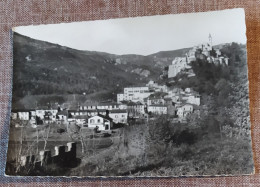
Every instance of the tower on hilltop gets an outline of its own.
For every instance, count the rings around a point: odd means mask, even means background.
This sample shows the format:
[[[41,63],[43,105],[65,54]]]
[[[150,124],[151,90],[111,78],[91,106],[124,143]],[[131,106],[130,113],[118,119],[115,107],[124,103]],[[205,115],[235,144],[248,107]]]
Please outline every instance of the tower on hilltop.
[[[209,38],[208,36],[209,40],[209,43],[212,47],[212,37],[210,33],[209,34]]]

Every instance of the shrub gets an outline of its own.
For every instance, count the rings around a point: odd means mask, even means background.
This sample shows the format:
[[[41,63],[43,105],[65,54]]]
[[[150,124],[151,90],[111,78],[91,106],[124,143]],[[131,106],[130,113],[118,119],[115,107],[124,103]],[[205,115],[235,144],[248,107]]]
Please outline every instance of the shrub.
[[[197,139],[197,135],[193,132],[192,132],[187,129],[184,130],[180,132],[175,133],[175,134],[172,138],[173,142],[177,145],[186,144],[191,145],[195,143]]]
[[[65,129],[59,128],[61,129],[57,129],[57,133],[61,133],[60,134],[65,132]]]

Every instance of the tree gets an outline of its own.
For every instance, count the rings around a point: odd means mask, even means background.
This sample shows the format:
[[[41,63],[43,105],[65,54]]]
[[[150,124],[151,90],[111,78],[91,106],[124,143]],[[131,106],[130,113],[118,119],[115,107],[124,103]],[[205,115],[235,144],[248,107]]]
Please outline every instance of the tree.
[[[43,125],[43,120],[40,120],[42,119],[38,116],[36,116],[36,124],[39,125]]]
[[[151,141],[155,141],[158,142],[163,141],[169,138],[170,134],[170,130],[169,126],[170,122],[168,120],[166,116],[159,116],[156,120],[152,121],[150,121],[148,129],[148,137]]]
[[[190,127],[198,127],[200,124],[200,116],[196,113],[190,113],[192,114],[188,114],[186,117],[187,122]]]
[[[39,131],[39,135],[40,134],[42,135],[40,136],[44,142],[44,146],[43,149],[45,152],[46,148],[47,145],[50,132],[50,124],[44,124],[43,128]]]
[[[195,143],[197,138],[196,134],[188,129],[186,129],[184,130],[179,133],[175,134],[175,138],[173,139],[175,144],[177,145],[186,144],[191,145]]]
[[[222,78],[223,79],[221,79],[216,83],[215,88],[218,94],[217,97],[217,102],[219,106],[227,106],[229,104],[228,99],[229,99],[228,97],[231,93],[231,86],[229,82]]]

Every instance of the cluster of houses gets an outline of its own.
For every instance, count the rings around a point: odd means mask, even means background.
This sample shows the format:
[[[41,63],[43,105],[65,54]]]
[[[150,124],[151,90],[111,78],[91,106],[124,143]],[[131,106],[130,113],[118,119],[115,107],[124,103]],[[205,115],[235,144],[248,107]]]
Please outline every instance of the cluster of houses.
[[[169,115],[181,122],[185,121],[187,115],[195,112],[199,112],[200,99],[200,95],[188,87],[184,90],[177,88],[170,89],[164,85],[159,85],[153,81],[149,81],[145,87],[132,87],[124,88],[124,94],[117,94],[117,103],[106,103],[88,102],[82,105],[79,105],[77,109],[61,109],[60,107],[57,109],[30,109],[12,110],[11,116],[12,120],[18,120],[27,121],[35,127],[44,123],[72,124],[72,123],[89,128],[97,128],[100,130],[110,130],[114,124],[128,124],[128,119],[145,119],[149,116],[154,115]]]
[[[171,89],[165,86],[161,86],[154,82],[155,81],[151,81],[144,87],[135,87],[131,88],[132,92],[129,93],[130,88],[125,88],[123,94],[118,94],[117,100],[119,104],[124,104],[127,106],[128,116],[131,117],[140,118],[144,117],[148,114],[163,115],[165,114],[176,117],[179,121],[185,121],[188,114],[196,112],[199,113],[200,99],[200,95],[192,89],[188,88],[184,90],[180,88],[173,88]],[[134,100],[134,101],[128,98],[130,93]],[[143,97],[143,92],[149,95],[147,97]]]
[[[72,110],[57,108],[59,109],[28,109],[12,110],[11,114],[11,118],[14,122],[16,120],[27,121],[31,126],[36,127],[44,123],[71,124],[76,124],[82,126],[80,127],[96,128],[99,130],[110,130],[114,123],[120,123],[127,124],[127,111],[125,105],[119,105],[115,103],[108,104],[102,104],[98,105],[92,104],[85,106],[81,106],[76,110]]]
[[[201,44],[193,47],[188,53],[186,53],[185,57],[177,57],[173,60],[171,65],[169,65],[168,72],[168,78],[172,78],[174,77],[180,72],[185,70],[186,75],[189,77],[195,76],[195,75],[190,65],[192,61],[194,61],[197,59],[205,60],[209,63],[213,63],[216,65],[224,65],[228,66],[229,60],[228,58],[222,55],[220,49],[213,49],[212,42],[212,37],[209,33],[209,41],[206,43]]]

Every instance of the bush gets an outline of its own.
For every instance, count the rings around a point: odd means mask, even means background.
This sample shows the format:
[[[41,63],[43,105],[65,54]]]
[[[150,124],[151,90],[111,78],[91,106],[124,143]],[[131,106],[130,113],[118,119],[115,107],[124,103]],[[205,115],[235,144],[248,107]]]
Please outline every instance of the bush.
[[[57,129],[57,133],[61,133],[60,134],[65,132],[65,129],[59,128],[61,129]]]
[[[191,160],[193,154],[194,154],[192,150],[189,146],[183,144],[178,150],[176,155],[179,159],[180,160],[184,161],[185,160]]]
[[[110,137],[112,135],[109,133],[105,133],[104,132],[103,137]]]
[[[187,129],[184,130],[180,132],[176,132],[172,138],[173,143],[174,143],[178,146],[182,144],[186,144],[191,145],[195,143],[196,143],[197,137],[197,135],[193,132],[192,132]]]

